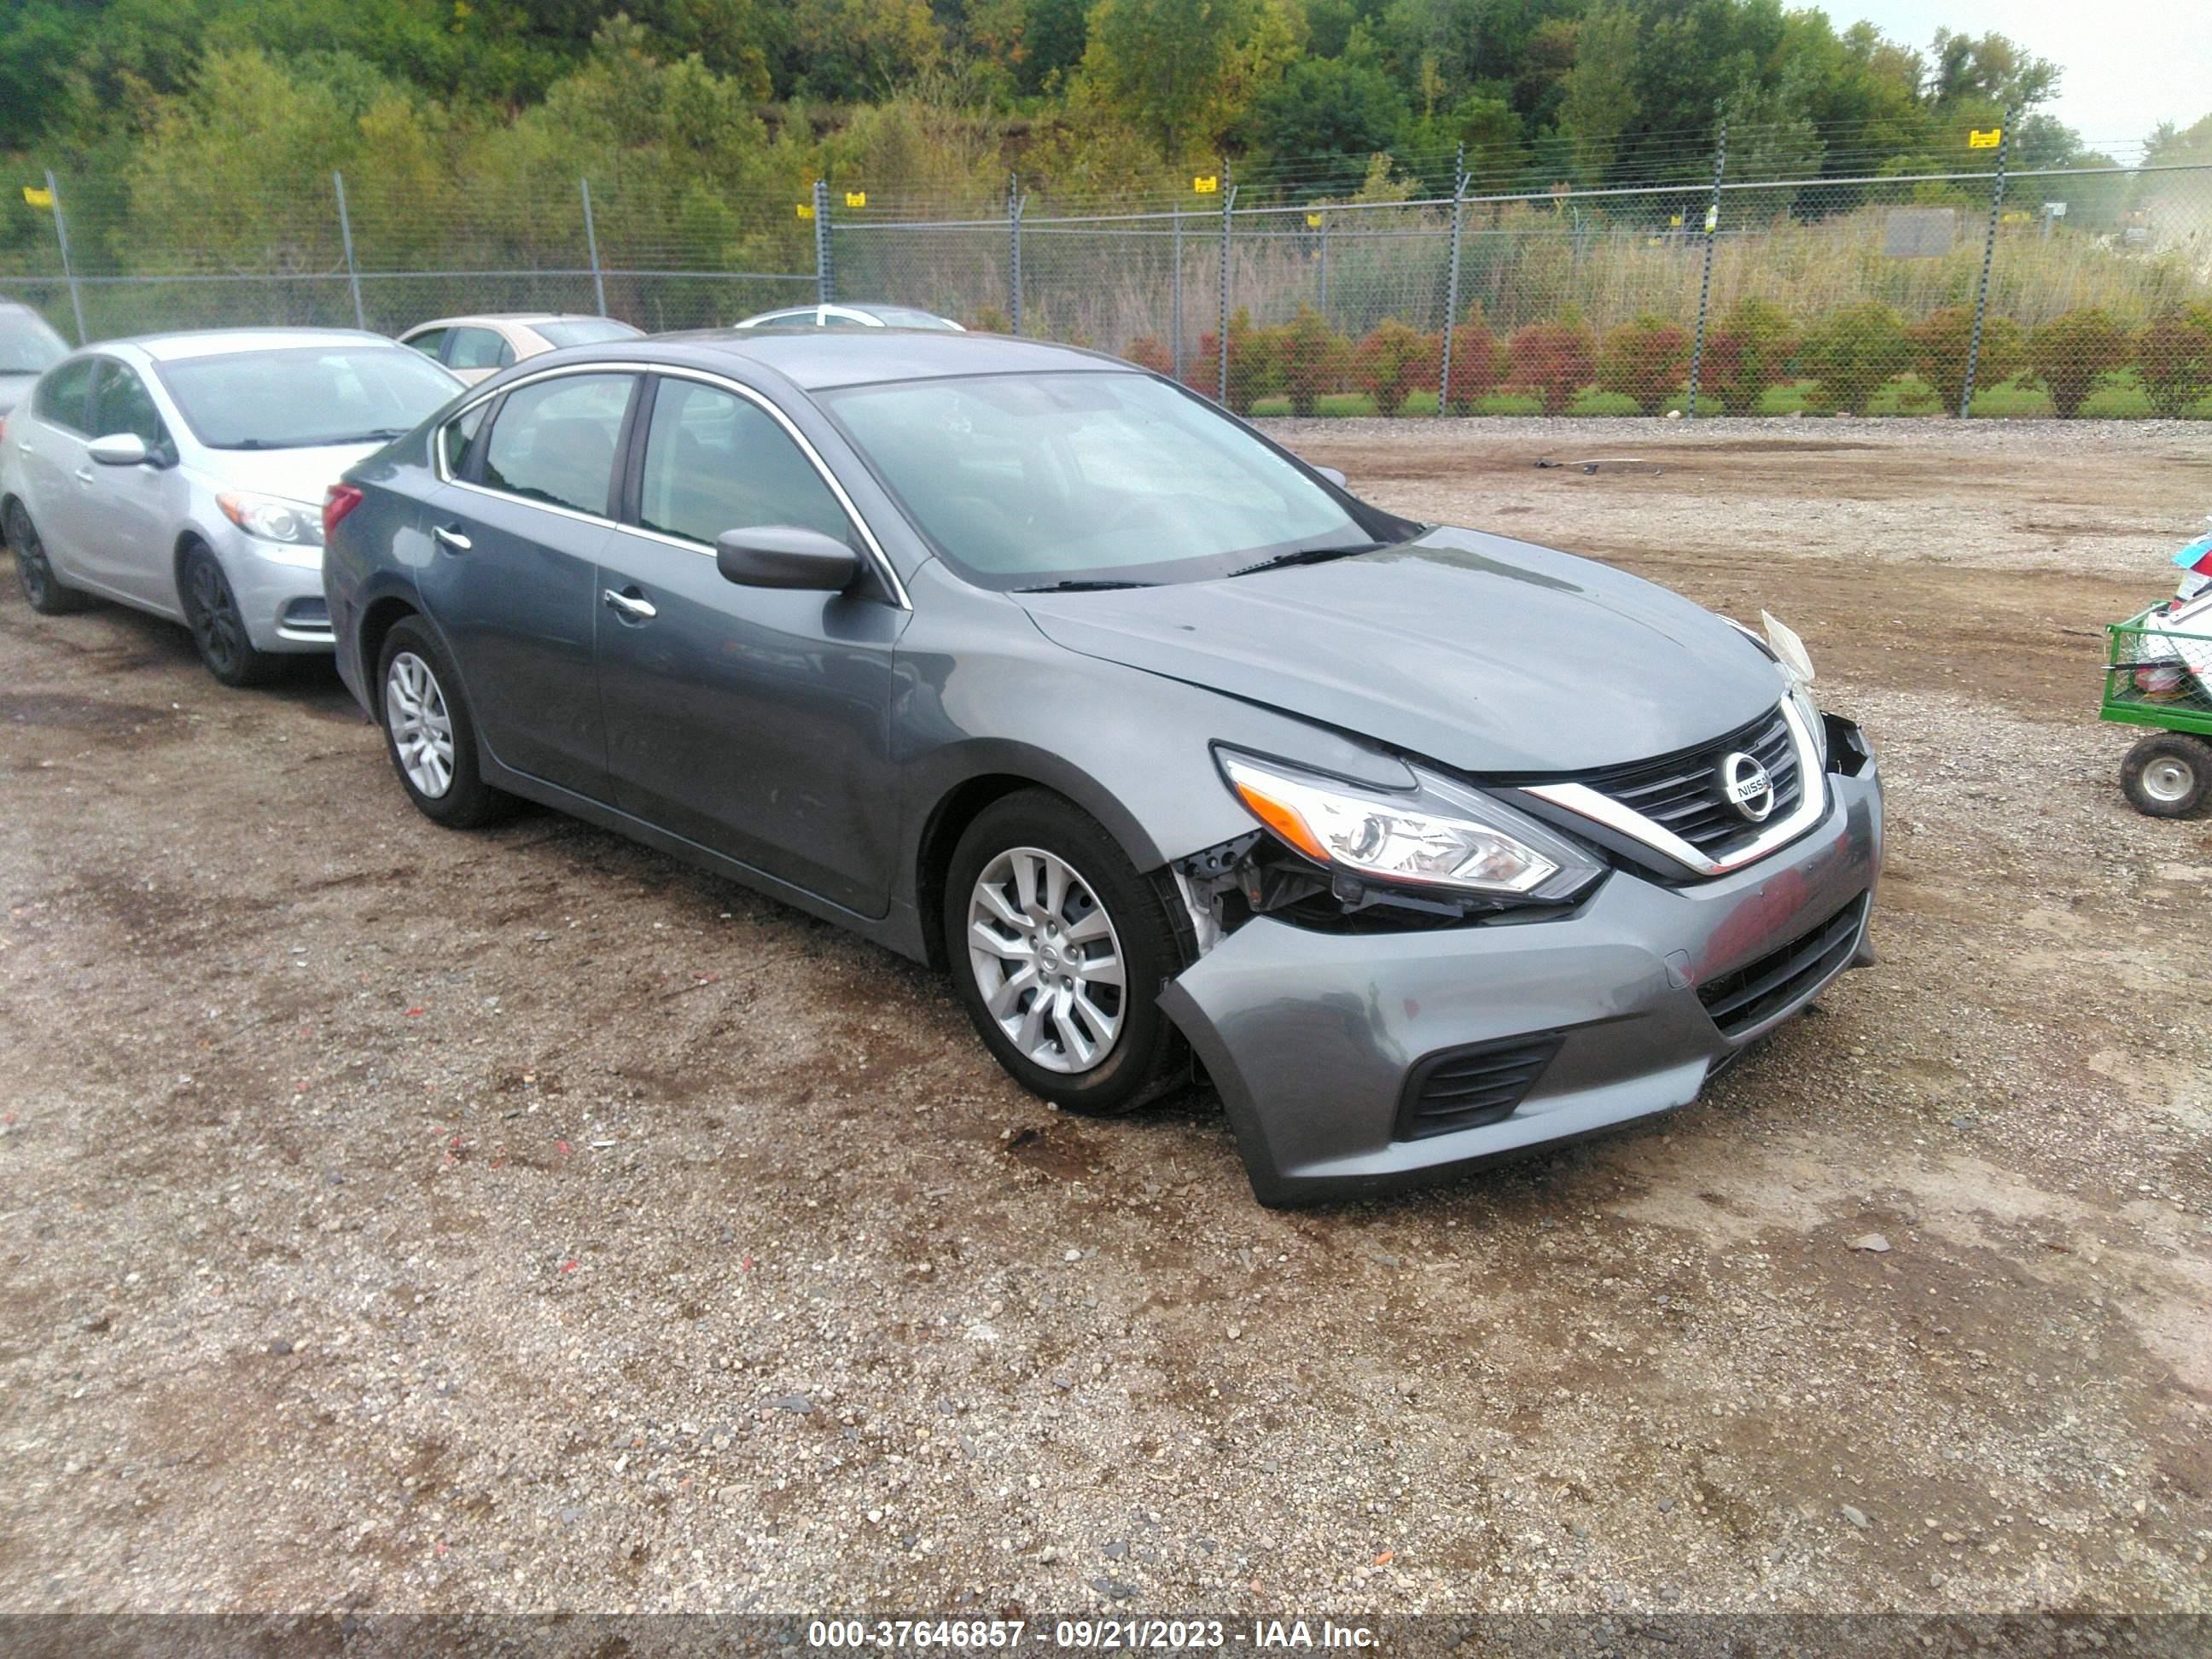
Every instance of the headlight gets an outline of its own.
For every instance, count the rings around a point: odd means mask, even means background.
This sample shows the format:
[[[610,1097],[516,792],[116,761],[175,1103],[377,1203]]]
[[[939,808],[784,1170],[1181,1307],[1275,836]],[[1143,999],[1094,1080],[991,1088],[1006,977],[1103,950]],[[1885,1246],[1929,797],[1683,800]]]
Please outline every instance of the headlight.
[[[1596,861],[1565,840],[1474,790],[1416,771],[1417,787],[1402,792],[1369,787],[1221,750],[1218,757],[1228,784],[1249,811],[1285,842],[1315,862],[1358,877],[1500,897],[1560,902],[1579,890],[1601,871]]]
[[[1827,756],[1827,738],[1825,721],[1810,689],[1816,674],[1802,638],[1792,629],[1763,610],[1760,614],[1767,641],[1784,671],[1790,697],[1812,741],[1819,765],[1825,769]]]
[[[323,538],[319,507],[280,498],[246,493],[226,493],[217,495],[217,503],[228,518],[249,533],[262,539],[285,544],[321,546]]]

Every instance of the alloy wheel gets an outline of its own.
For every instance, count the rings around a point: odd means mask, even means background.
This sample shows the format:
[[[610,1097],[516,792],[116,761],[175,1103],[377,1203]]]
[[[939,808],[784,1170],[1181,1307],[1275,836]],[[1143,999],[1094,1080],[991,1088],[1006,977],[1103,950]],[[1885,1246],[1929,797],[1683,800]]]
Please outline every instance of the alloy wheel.
[[[1025,1059],[1043,1069],[1063,1073],[1087,1073],[1107,1060],[1121,1034],[1127,1006],[1124,962],[1115,924],[1089,883],[1067,861],[1041,848],[1022,847],[1002,851],[984,867],[970,895],[967,933],[970,966],[989,1017]]]
[[[43,610],[50,602],[57,582],[44,550],[27,514],[17,505],[9,515],[8,535],[15,554],[20,584],[28,602],[36,609]]]
[[[386,674],[384,699],[386,724],[402,770],[416,789],[428,799],[442,798],[453,782],[455,751],[452,719],[441,690],[428,662],[412,652],[401,651],[393,657]]]
[[[196,644],[211,667],[221,676],[237,673],[246,661],[252,648],[242,617],[228,583],[217,562],[204,555],[193,560],[187,579],[191,599],[188,618]]]

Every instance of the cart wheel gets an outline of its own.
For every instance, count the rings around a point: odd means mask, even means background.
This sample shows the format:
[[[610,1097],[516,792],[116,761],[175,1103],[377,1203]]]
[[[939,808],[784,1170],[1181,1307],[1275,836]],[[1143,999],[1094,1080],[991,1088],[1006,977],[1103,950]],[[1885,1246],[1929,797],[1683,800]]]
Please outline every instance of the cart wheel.
[[[2212,744],[2197,737],[2174,732],[2160,732],[2141,740],[2126,755],[2120,771],[2123,787],[2132,805],[2144,814],[2164,817],[2182,817],[2193,812],[2212,796]]]

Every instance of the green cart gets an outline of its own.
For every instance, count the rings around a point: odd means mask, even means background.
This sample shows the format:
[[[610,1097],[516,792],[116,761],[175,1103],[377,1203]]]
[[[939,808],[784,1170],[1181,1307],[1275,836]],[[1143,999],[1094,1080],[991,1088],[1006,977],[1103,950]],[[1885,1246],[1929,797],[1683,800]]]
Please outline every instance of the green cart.
[[[2166,625],[2161,605],[2108,627],[2110,646],[2100,717],[2106,720],[2157,728],[2130,748],[2120,769],[2123,789],[2137,810],[2149,815],[2174,818],[2192,813],[2212,797],[2212,631],[2178,632]],[[2211,631],[2212,620],[2195,624]]]

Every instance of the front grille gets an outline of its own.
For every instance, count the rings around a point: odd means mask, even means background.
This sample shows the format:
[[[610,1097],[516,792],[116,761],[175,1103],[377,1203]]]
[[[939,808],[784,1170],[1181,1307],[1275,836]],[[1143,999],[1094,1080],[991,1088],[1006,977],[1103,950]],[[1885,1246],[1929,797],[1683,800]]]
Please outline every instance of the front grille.
[[[1710,1016],[1725,1036],[1735,1037],[1760,1024],[1810,993],[1845,964],[1854,950],[1869,902],[1864,894],[1813,928],[1766,955],[1701,986],[1698,993]]]
[[[1724,860],[1771,825],[1787,817],[1801,803],[1804,785],[1789,725],[1778,707],[1743,728],[1691,750],[1584,775],[1576,780],[1674,834],[1711,860]],[[1752,756],[1765,767],[1776,793],[1773,808],[1761,821],[1748,821],[1724,795],[1722,763],[1737,751]]]
[[[1410,1074],[1401,1103],[1395,1138],[1401,1141],[1422,1139],[1497,1121],[1510,1115],[1524,1099],[1563,1043],[1558,1033],[1546,1033],[1440,1051],[1422,1060]]]

